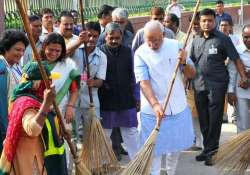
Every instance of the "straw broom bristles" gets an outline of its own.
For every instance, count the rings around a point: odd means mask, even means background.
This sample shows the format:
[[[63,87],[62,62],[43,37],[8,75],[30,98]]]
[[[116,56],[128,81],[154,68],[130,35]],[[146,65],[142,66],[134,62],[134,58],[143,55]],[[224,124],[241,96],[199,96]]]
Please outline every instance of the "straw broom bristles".
[[[46,88],[50,88],[50,85],[48,77],[44,68],[41,62],[41,58],[35,46],[35,44],[29,25],[28,17],[26,12],[25,10],[24,3],[23,3],[19,0],[15,0],[16,2],[17,7],[20,13],[28,39],[29,39],[31,47],[35,57],[35,61],[37,61],[41,74],[46,86]],[[75,162],[76,164],[76,175],[91,175],[90,171],[88,170],[82,161],[82,160],[79,159],[77,155],[76,150],[73,144],[72,144],[70,135],[67,132],[64,124],[62,120],[62,116],[57,104],[56,103],[54,99],[53,104],[53,106],[55,110],[60,123],[60,129],[62,129],[62,132],[64,137],[68,143],[69,146]]]
[[[122,175],[148,175],[150,174],[150,170],[153,158],[153,153],[156,139],[159,131],[158,129],[154,129],[145,143],[143,149],[140,150],[129,164],[128,163],[126,170],[125,168],[121,174]]]
[[[239,134],[228,141],[221,145],[217,153],[214,158],[216,165],[219,169],[221,174],[234,174],[241,175],[245,174],[246,171],[250,163],[250,129]]]
[[[120,169],[120,166],[112,149],[111,143],[108,140],[99,120],[96,116],[95,113],[95,109],[91,104],[91,106],[88,112],[89,114],[90,120],[89,124],[87,124],[85,131],[87,133],[83,133],[87,136],[85,138],[84,136],[84,141],[81,156],[82,158],[92,173],[97,175],[104,174],[111,174],[115,172]]]
[[[75,167],[75,175],[91,175],[91,173],[87,168],[83,161],[82,159],[81,161],[81,159],[77,157],[78,158],[74,159]]]
[[[88,86],[88,89],[90,105],[88,112],[88,118],[91,118],[88,122],[85,127],[85,131],[84,135],[85,135],[83,144],[81,156],[84,161],[93,174],[97,175],[104,174],[111,174],[116,171],[120,169],[120,166],[118,161],[114,153],[110,142],[106,136],[106,135],[99,120],[96,115],[93,100],[92,92],[92,88]],[[84,21],[83,8],[83,4],[82,0],[79,0],[80,6],[81,17],[82,27],[83,31],[85,28]],[[88,61],[88,55],[85,50],[85,56],[87,76],[88,80],[90,77],[90,73]],[[86,46],[87,46],[85,42],[84,44]]]

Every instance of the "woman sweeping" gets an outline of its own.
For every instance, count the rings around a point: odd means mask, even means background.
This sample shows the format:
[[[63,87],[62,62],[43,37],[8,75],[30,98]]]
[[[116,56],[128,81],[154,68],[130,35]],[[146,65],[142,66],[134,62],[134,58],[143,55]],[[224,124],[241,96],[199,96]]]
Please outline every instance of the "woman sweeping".
[[[57,95],[56,96],[56,102],[58,103],[59,107],[65,114],[65,120],[68,125],[72,122],[74,115],[74,108],[78,95],[78,91],[80,80],[80,73],[77,69],[75,62],[71,59],[66,57],[66,47],[65,42],[63,38],[60,34],[54,33],[50,33],[45,39],[42,46],[41,53],[42,58],[48,61],[49,68],[52,72],[56,72],[64,76],[59,79],[53,81]]]
[[[55,97],[55,91],[53,86],[51,89],[45,89],[45,85],[42,79],[37,63],[31,62],[24,67],[21,83],[14,89],[11,101],[12,102],[9,117],[9,123],[6,137],[4,141],[4,146],[0,161],[0,174],[3,175],[7,174],[26,175],[31,175],[35,174],[44,175],[54,175],[58,174],[63,175],[67,175],[65,152],[64,143],[59,128],[58,120],[55,114],[51,109],[51,104]],[[51,75],[45,62],[44,64],[47,74]]]
[[[62,75],[59,79],[52,81],[55,86],[56,94],[56,101],[61,111],[64,116],[64,121],[66,128],[70,132],[72,132],[72,122],[75,114],[74,113],[75,104],[77,100],[78,96],[78,91],[80,83],[80,74],[75,63],[72,59],[66,57],[66,48],[64,38],[60,34],[54,33],[50,33],[45,39],[42,46],[41,53],[40,53],[42,58],[48,61],[50,71],[58,73]],[[67,159],[68,171],[71,172],[72,168],[72,164],[71,157],[69,149],[66,144],[66,155]]]

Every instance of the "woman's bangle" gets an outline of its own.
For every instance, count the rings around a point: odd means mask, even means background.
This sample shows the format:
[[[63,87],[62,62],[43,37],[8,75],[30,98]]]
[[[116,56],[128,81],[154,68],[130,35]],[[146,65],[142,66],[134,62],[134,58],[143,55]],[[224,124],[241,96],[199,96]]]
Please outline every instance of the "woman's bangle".
[[[68,107],[76,108],[75,107],[74,105],[67,104],[67,108]]]

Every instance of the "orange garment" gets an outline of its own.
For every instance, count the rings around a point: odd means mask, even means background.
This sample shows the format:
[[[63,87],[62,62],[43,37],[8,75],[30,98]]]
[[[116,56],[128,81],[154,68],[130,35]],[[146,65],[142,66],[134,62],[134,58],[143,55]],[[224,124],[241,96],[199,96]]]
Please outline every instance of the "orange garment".
[[[23,119],[22,120],[22,126],[23,126],[19,142],[17,147],[15,156],[13,162],[13,167],[10,174],[13,175],[32,175],[34,174],[45,175],[47,174],[45,168],[43,169],[44,162],[43,158],[43,154],[44,150],[42,140],[40,134],[42,130],[42,127],[34,120],[34,116],[37,112],[34,110],[27,110],[24,115]]]

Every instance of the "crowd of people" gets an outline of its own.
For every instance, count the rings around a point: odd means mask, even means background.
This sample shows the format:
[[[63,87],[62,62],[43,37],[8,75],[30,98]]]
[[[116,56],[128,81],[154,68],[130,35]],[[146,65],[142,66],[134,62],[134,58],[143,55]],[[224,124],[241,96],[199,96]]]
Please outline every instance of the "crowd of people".
[[[80,150],[86,133],[84,129],[88,126],[90,120],[88,113],[90,105],[89,88],[91,86],[96,113],[108,138],[111,139],[113,149],[117,159],[121,160],[123,153],[132,159],[145,142],[156,125],[157,120],[161,120],[161,126],[155,147],[151,171],[152,175],[160,175],[162,157],[166,155],[167,175],[174,175],[177,167],[180,152],[189,149],[199,151],[196,157],[196,161],[204,161],[205,166],[214,166],[213,157],[218,150],[222,124],[227,112],[227,102],[235,108],[237,131],[241,132],[250,128],[249,110],[250,106],[250,24],[245,25],[242,29],[242,39],[234,34],[232,17],[224,11],[224,3],[220,0],[216,1],[216,10],[207,8],[200,11],[195,16],[191,34],[185,49],[183,47],[187,34],[181,30],[181,14],[184,8],[177,0],[173,0],[166,10],[160,7],[152,7],[149,20],[144,27],[135,32],[127,10],[119,7],[115,8],[109,5],[101,6],[98,15],[98,21],[88,21],[82,31],[77,10],[63,11],[56,21],[53,11],[48,8],[42,9],[40,15],[29,15],[29,26],[43,65],[50,79],[51,89],[46,88],[34,56],[32,48],[25,33],[14,29],[6,30],[2,35],[0,41],[0,135],[1,143],[0,174],[6,174],[31,175],[35,173],[53,175],[68,175],[72,173],[73,161],[67,144],[63,139],[58,118],[52,107],[53,99],[57,103],[63,116],[63,121],[74,139],[74,142]],[[163,111],[163,105],[178,59],[180,64],[166,111]],[[188,19],[191,23],[192,16]]]

